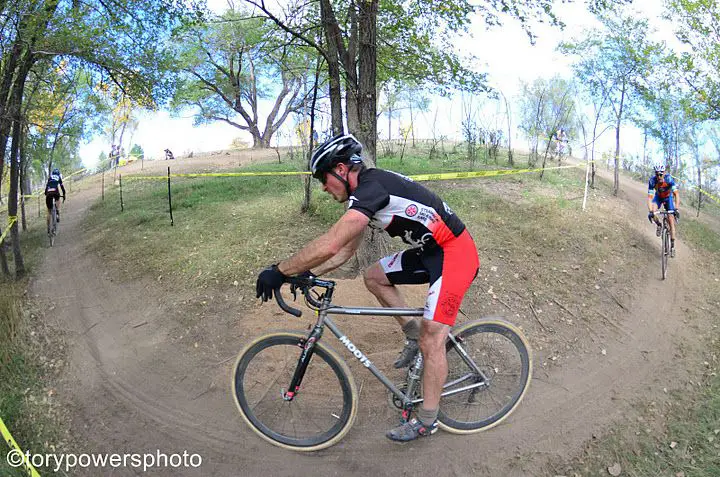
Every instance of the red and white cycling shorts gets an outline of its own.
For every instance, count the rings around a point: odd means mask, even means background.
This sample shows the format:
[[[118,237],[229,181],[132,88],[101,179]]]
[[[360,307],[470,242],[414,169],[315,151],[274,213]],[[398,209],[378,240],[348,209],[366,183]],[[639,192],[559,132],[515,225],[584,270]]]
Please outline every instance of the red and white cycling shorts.
[[[423,318],[452,326],[455,322],[459,308],[464,296],[477,274],[479,267],[479,259],[475,243],[466,229],[457,237],[442,244],[429,249],[417,248],[410,249],[382,258],[379,262],[389,281],[394,285],[430,283]]]

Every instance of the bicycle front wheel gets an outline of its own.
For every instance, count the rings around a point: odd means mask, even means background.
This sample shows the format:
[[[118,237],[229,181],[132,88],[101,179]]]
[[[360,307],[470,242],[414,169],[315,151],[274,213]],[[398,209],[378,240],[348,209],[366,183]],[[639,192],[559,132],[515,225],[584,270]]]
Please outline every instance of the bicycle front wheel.
[[[233,393],[237,405],[244,420],[260,437],[277,446],[296,451],[316,451],[333,445],[346,435],[353,423],[357,413],[358,393],[349,368],[333,350],[319,342],[315,343],[314,352],[306,371],[299,389],[291,401],[284,398],[296,369],[306,336],[298,332],[280,332],[261,336],[248,345],[239,355],[233,370]]]
[[[668,259],[670,251],[670,243],[669,234],[667,228],[663,226],[662,231],[662,254],[661,258],[662,276],[662,280],[666,279],[667,275],[668,263]]]
[[[453,331],[457,345],[449,340],[447,345],[448,379],[443,391],[438,417],[440,427],[452,433],[467,434],[489,429],[499,424],[518,407],[528,388],[532,372],[532,359],[529,345],[519,328],[496,318],[465,323]]]

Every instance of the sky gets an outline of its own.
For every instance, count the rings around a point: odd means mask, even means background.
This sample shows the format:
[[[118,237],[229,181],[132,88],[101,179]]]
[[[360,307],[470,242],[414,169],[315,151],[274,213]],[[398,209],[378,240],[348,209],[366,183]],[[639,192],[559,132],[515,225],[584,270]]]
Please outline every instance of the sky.
[[[579,1],[574,4],[561,4],[558,13],[567,25],[565,31],[542,24],[533,25],[533,31],[538,37],[533,46],[517,21],[506,20],[503,26],[487,29],[481,18],[473,22],[471,37],[457,38],[456,43],[459,52],[471,52],[482,60],[475,68],[488,74],[490,85],[501,90],[512,101],[519,90],[520,81],[530,82],[539,77],[547,78],[558,75],[568,78],[572,76],[570,60],[555,50],[560,41],[581,37],[583,33],[598,23],[587,11],[584,2]],[[162,159],[166,148],[170,148],[177,157],[190,153],[226,149],[236,136],[249,141],[249,135],[225,123],[193,127],[191,111],[186,111],[183,117],[172,117],[165,110],[155,113],[145,112],[139,116],[139,126],[132,138],[132,143],[142,146],[147,158]],[[429,112],[420,115],[415,122],[416,137],[429,137],[436,111],[441,129],[439,133],[461,141],[460,127],[462,112],[462,98],[457,95],[451,99],[433,98]],[[85,167],[94,167],[100,154],[110,151],[109,138],[96,137],[79,149]],[[644,17],[657,18],[661,12],[661,2],[644,1],[635,3],[641,6]],[[641,141],[638,131],[628,126],[625,133],[625,148],[637,150]],[[387,138],[387,117],[379,117],[378,127],[380,138]],[[227,0],[208,0],[209,6],[217,12],[227,7]],[[393,119],[393,135],[397,136],[398,124],[409,122],[407,118]],[[672,33],[668,26],[662,26],[660,36],[664,39],[671,39]],[[601,150],[610,149],[610,134],[598,144]],[[513,138],[513,147],[526,147],[524,138]],[[483,102],[482,98],[476,98],[475,103]],[[289,118],[288,125],[293,121]]]

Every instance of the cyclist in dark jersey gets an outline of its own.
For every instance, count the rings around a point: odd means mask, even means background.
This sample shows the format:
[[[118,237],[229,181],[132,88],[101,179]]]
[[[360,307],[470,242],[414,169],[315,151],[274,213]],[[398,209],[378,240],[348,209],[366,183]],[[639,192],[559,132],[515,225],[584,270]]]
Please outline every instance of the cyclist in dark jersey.
[[[656,213],[663,205],[667,211],[675,212],[671,215],[668,215],[668,219],[671,237],[671,257],[675,257],[675,217],[679,218],[679,195],[677,186],[672,175],[665,173],[665,165],[661,163],[654,165],[654,170],[655,174],[649,179],[647,204],[649,212],[648,219],[654,222],[657,227],[656,234],[660,237],[661,229],[661,224]]]
[[[257,279],[257,296],[266,301],[272,298],[272,293],[291,275],[322,275],[342,265],[354,254],[362,240],[363,232],[366,227],[384,230],[391,236],[400,238],[413,247],[382,259],[367,269],[364,275],[365,284],[384,307],[406,307],[405,302],[395,285],[430,283],[423,318],[397,317],[408,340],[395,365],[400,368],[411,363],[419,349],[423,352],[424,364],[422,381],[424,401],[415,418],[389,431],[386,436],[392,440],[407,441],[436,432],[440,396],[447,374],[445,343],[450,326],[454,324],[462,299],[478,271],[479,261],[476,247],[472,238],[461,221],[435,193],[403,176],[389,171],[365,168],[360,157],[362,146],[352,135],[339,135],[328,140],[313,153],[311,164],[312,175],[323,183],[323,190],[339,202],[348,202],[348,210],[326,233],[313,241],[292,257],[262,271]]]
[[[45,189],[46,203],[48,212],[47,215],[47,222],[48,228],[50,223],[50,212],[52,208],[53,200],[55,201],[57,214],[57,221],[60,222],[60,205],[59,201],[60,197],[60,190],[62,190],[62,195],[63,203],[65,200],[66,192],[62,180],[61,174],[58,168],[54,168],[48,178]]]

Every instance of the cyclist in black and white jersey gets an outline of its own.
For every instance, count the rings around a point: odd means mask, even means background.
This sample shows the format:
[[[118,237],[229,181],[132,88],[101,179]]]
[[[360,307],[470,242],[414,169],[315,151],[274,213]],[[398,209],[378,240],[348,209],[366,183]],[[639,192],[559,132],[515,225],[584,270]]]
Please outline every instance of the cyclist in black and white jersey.
[[[57,217],[57,221],[60,222],[60,190],[62,190],[62,195],[63,203],[65,200],[66,192],[62,180],[61,174],[58,168],[54,168],[51,173],[46,184],[45,191],[47,211],[47,225],[50,226],[50,213],[54,200],[56,205]]]
[[[422,321],[405,316],[397,318],[406,336],[406,345],[395,363],[395,367],[405,367],[412,362],[419,348],[423,352],[424,364],[422,381],[424,401],[415,418],[389,431],[386,436],[393,440],[407,441],[436,432],[440,396],[447,374],[445,343],[450,326],[454,324],[462,299],[478,271],[479,261],[475,243],[462,222],[436,194],[406,177],[389,171],[365,168],[360,157],[362,146],[352,135],[339,135],[327,141],[314,152],[310,162],[313,176],[322,182],[324,191],[330,194],[337,202],[349,202],[347,211],[329,231],[313,241],[292,257],[262,271],[257,279],[257,296],[266,301],[272,298],[272,293],[291,275],[322,275],[342,265],[354,254],[362,240],[363,230],[368,226],[386,231],[390,236],[398,237],[413,247],[381,259],[365,271],[364,278],[368,290],[386,307],[406,307],[405,302],[395,285],[430,283]]]

